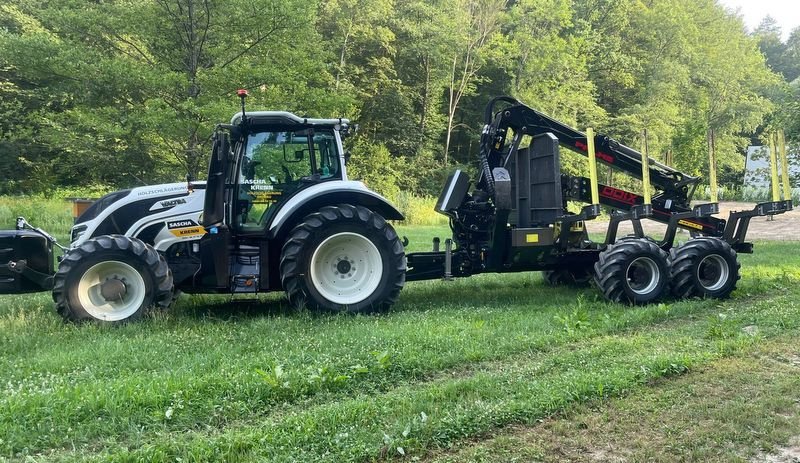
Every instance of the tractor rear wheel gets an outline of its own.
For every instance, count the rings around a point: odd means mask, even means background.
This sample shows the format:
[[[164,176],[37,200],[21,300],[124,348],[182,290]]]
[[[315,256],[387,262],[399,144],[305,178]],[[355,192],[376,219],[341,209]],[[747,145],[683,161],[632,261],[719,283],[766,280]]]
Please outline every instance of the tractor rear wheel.
[[[164,258],[153,248],[137,239],[119,235],[109,235],[90,239],[77,248],[70,251],[64,256],[54,277],[53,296],[57,311],[66,319],[72,321],[92,320],[106,322],[123,322],[141,317],[146,310],[153,306],[166,309],[171,302],[173,295],[173,281],[171,272]]]
[[[671,289],[673,294],[679,298],[699,297],[704,298],[727,298],[735,288],[740,277],[739,272],[740,266],[736,253],[727,242],[717,238],[709,237],[699,237],[690,240],[678,248],[673,248],[670,253],[671,275]]]
[[[653,241],[645,238],[638,239],[626,239],[611,245],[599,255],[599,260],[595,264],[594,281],[607,299],[613,302],[621,302],[633,304],[647,304],[658,300],[668,291],[669,269],[666,253]]]
[[[293,229],[283,247],[280,263],[281,283],[291,303],[298,308],[306,306],[313,310],[354,313],[368,313],[386,310],[396,301],[405,282],[405,259],[403,245],[391,225],[379,215],[362,206],[339,205],[323,207],[319,212],[311,214]]]

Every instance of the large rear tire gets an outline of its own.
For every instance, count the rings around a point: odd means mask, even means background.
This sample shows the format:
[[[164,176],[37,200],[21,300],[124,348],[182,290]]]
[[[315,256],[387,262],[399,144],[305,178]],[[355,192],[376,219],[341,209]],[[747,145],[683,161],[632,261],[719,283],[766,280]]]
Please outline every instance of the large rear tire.
[[[313,310],[334,312],[367,313],[387,310],[397,299],[405,281],[405,259],[403,245],[392,227],[379,215],[361,206],[339,205],[323,207],[319,212],[311,214],[293,229],[283,247],[280,264],[281,282],[289,300],[296,308],[306,306]]]
[[[165,309],[170,305],[173,295],[173,281],[171,272],[164,258],[152,247],[135,238],[118,235],[109,235],[90,239],[77,248],[70,251],[64,256],[54,277],[53,297],[58,313],[71,322],[89,320],[113,323],[127,321],[140,318],[150,306]]]
[[[690,240],[678,248],[673,248],[670,253],[671,279],[671,291],[677,298],[690,298],[694,297],[709,298],[728,298],[735,288],[740,276],[739,272],[740,266],[736,253],[727,242],[717,238],[709,237],[699,237]]]
[[[645,238],[638,239],[626,239],[611,245],[599,255],[599,259],[594,266],[595,271],[594,280],[607,299],[613,302],[619,302],[633,304],[647,304],[661,299],[668,290],[669,270],[666,253],[653,241]]]

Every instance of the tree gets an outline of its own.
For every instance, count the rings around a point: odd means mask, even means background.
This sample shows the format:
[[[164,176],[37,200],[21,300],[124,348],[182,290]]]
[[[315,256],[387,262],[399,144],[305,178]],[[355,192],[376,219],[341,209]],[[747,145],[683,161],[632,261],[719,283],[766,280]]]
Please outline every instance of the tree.
[[[445,137],[444,164],[447,165],[451,139],[457,110],[462,97],[475,91],[475,86],[479,78],[479,72],[485,63],[484,54],[499,27],[500,18],[506,0],[462,0],[457,3],[453,14],[456,18],[456,29],[452,32],[457,34],[458,40],[456,47],[452,52],[452,57],[447,94],[447,125]]]
[[[313,50],[314,29],[306,18],[314,18],[315,6],[301,1],[275,1],[233,0],[223,4],[210,0],[158,0],[154,2],[109,2],[77,4],[60,0],[53,2],[18,2],[6,7],[17,10],[16,24],[39,23],[37,30],[20,27],[0,33],[0,54],[21,78],[47,90],[48,96],[63,103],[46,114],[41,128],[49,145],[70,147],[65,161],[85,179],[87,165],[93,167],[88,172],[102,182],[124,183],[124,176],[150,181],[173,176],[177,168],[197,177],[204,165],[204,153],[213,123],[228,119],[238,103],[232,97],[238,86],[253,89],[253,104],[278,103],[284,108],[301,110],[307,94],[333,80]],[[345,100],[320,99],[327,104],[314,103],[316,112],[331,113]],[[125,159],[123,163],[109,161]]]

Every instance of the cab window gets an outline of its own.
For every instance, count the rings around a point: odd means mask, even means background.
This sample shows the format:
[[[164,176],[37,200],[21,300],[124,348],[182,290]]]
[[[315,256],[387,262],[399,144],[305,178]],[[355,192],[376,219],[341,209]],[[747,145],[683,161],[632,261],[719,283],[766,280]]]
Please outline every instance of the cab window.
[[[277,207],[282,198],[303,187],[325,179],[339,176],[339,168],[338,151],[333,130],[323,130],[303,129],[304,130],[268,131],[251,133],[248,137],[240,165],[238,182],[239,186],[236,221],[241,227],[260,227],[264,225],[267,218]]]

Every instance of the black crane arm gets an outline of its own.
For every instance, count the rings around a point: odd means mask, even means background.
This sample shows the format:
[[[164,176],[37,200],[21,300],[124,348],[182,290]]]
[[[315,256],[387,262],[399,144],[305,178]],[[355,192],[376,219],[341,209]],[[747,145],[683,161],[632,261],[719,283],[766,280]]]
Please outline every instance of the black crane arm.
[[[490,171],[496,167],[503,167],[509,156],[518,148],[522,137],[526,135],[534,136],[549,132],[557,137],[561,146],[588,156],[588,150],[586,134],[531,108],[511,97],[501,96],[491,100],[485,109],[485,125],[481,139],[481,179],[479,185],[484,185],[491,195],[493,191],[493,179]],[[688,207],[695,188],[701,179],[684,173],[650,159],[648,163],[649,167],[651,184],[674,202],[676,206]],[[618,142],[607,136],[599,134],[595,136],[596,159],[612,168],[622,171],[636,178],[642,179],[642,154],[635,150]],[[504,102],[509,105],[500,111],[495,111],[494,107],[499,102]],[[513,138],[507,142],[509,129],[513,130]]]

